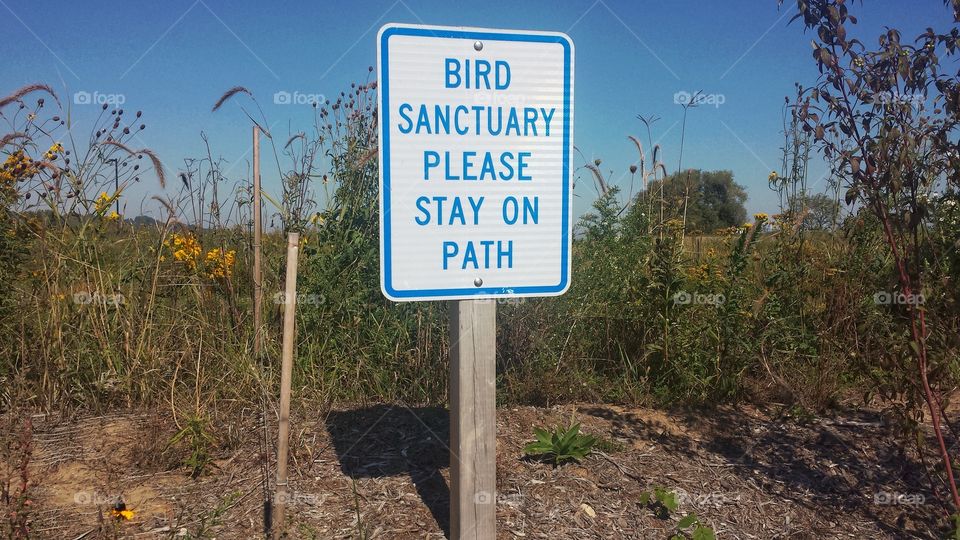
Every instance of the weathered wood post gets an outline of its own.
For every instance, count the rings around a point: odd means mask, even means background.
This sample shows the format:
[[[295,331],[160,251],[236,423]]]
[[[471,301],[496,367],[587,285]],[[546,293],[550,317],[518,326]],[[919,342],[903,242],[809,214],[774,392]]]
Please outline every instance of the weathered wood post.
[[[479,300],[450,301],[450,417],[451,539],[456,540],[478,540],[493,539],[496,535],[496,432],[495,412],[496,301],[492,299]]]
[[[281,379],[280,410],[278,432],[277,475],[276,479],[275,512],[273,527],[277,539],[283,534],[286,501],[288,500],[287,473],[290,401],[295,338],[296,288],[299,244],[299,233],[291,232],[288,236],[284,304]]]
[[[253,187],[252,202],[253,230],[253,268],[252,272],[254,341],[253,345],[254,357],[259,359],[263,351],[262,298],[262,268],[261,264],[262,238],[260,159],[259,126],[253,125]]]

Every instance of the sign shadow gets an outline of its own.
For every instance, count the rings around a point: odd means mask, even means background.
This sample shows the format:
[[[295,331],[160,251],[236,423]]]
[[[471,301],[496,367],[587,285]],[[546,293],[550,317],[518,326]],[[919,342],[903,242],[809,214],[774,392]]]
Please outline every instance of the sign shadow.
[[[418,494],[446,536],[450,536],[450,490],[440,470],[449,467],[449,411],[441,407],[408,407],[401,405],[377,405],[345,411],[331,411],[326,420],[326,426],[343,473],[352,479],[375,478],[408,475]]]

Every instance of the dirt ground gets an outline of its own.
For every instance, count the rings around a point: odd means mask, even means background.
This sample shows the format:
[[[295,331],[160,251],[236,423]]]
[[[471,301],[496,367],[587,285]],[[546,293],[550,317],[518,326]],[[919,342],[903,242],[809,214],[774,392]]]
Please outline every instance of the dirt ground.
[[[841,415],[798,422],[746,407],[674,412],[581,403],[546,409],[527,407],[497,409],[497,539],[668,539],[679,519],[690,512],[715,529],[719,538],[938,538],[945,520],[921,466],[899,444],[876,411],[847,411]],[[63,539],[104,538],[198,538],[243,539],[263,537],[262,432],[256,411],[238,417],[235,423],[218,429],[211,462],[196,479],[179,462],[190,452],[173,457],[164,448],[178,428],[163,414],[126,411],[99,417],[33,415],[33,453],[30,468],[34,537]],[[296,414],[293,421],[288,529],[292,538],[441,539],[448,524],[449,472],[447,412],[442,408],[377,405],[333,410],[315,416]],[[585,432],[605,438],[605,449],[582,462],[557,468],[521,458],[523,444],[531,440],[533,426],[567,424],[574,418]],[[660,486],[677,492],[680,508],[665,518],[640,503],[641,492]],[[131,520],[117,522],[108,511],[118,495],[135,514]]]

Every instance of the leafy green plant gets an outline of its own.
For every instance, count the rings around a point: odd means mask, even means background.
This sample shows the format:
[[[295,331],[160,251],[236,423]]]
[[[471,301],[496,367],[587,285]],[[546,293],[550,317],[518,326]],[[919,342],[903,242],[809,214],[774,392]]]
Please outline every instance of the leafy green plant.
[[[590,454],[598,441],[596,437],[580,433],[580,424],[578,423],[566,429],[558,426],[551,432],[541,428],[533,428],[537,440],[529,443],[523,449],[525,455],[548,462],[552,462],[555,467],[569,461],[580,461]]]
[[[654,511],[657,517],[661,519],[669,519],[671,513],[679,509],[679,501],[676,493],[663,487],[654,487],[653,492],[647,491],[641,493],[640,504]],[[676,525],[675,531],[669,540],[716,540],[716,535],[712,528],[702,523],[696,515],[691,513],[680,519]]]
[[[646,491],[640,494],[640,504],[654,511],[658,518],[663,519],[669,518],[670,513],[674,511],[678,508],[679,504],[677,496],[674,492],[661,487],[654,487],[652,492]]]
[[[686,516],[679,521],[676,528],[677,532],[672,536],[671,540],[685,540],[689,538],[693,540],[716,540],[716,534],[712,528],[701,523],[699,519],[696,515],[691,513]]]
[[[172,437],[168,444],[168,449],[182,445],[187,447],[189,454],[183,461],[183,465],[191,469],[191,477],[198,478],[211,460],[209,449],[215,441],[207,428],[207,420],[197,415],[188,416],[186,423],[179,432]]]

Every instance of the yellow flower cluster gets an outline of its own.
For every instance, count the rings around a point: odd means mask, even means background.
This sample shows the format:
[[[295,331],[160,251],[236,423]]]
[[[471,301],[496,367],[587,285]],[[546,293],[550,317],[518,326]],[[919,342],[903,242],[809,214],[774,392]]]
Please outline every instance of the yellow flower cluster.
[[[192,234],[182,234],[174,233],[169,241],[167,241],[167,246],[173,250],[173,254],[174,260],[183,264],[192,271],[196,271],[198,264],[198,260],[202,252],[200,244]]]
[[[104,217],[108,221],[116,221],[120,219],[120,215],[115,211],[112,211]]]
[[[6,160],[0,168],[0,184],[8,188],[22,179],[30,177],[38,173],[38,168],[34,161],[22,150],[17,150],[8,155]]]
[[[94,200],[95,206],[95,210],[97,214],[101,214],[105,213],[113,202],[114,196],[107,195],[107,192],[103,192]]]
[[[52,145],[44,155],[44,159],[48,161],[54,161],[58,156],[64,152],[64,148],[60,142],[56,142],[56,143]]]
[[[207,268],[207,275],[211,278],[227,278],[231,277],[236,253],[234,250],[226,251],[220,248],[214,248],[206,253],[205,259]]]
[[[221,278],[229,279],[232,275],[236,259],[236,251],[223,249],[218,247],[205,251],[195,236],[190,233],[174,233],[165,244],[172,252],[173,259],[190,271],[212,279]],[[160,261],[166,260],[161,256]]]
[[[758,213],[754,214],[754,220],[757,222],[765,221],[768,219],[768,215],[765,213],[760,212],[762,213]]]

